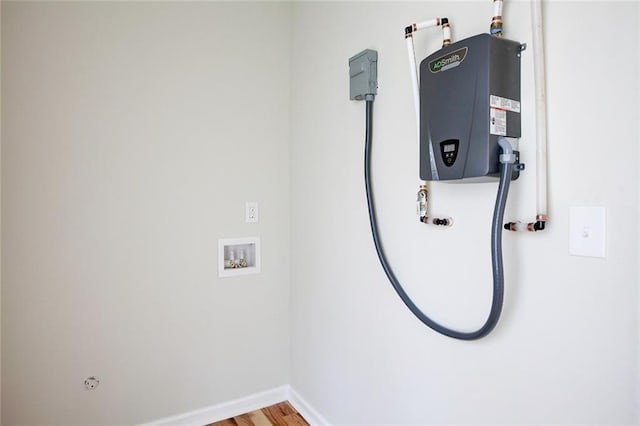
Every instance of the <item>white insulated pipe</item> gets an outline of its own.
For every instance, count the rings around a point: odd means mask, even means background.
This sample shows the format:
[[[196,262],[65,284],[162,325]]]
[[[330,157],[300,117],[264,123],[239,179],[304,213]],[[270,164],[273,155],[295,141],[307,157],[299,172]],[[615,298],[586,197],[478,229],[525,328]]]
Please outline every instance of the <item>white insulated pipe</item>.
[[[417,31],[441,25],[440,17],[429,20],[415,23],[407,28],[411,28],[410,32],[405,34],[405,38],[409,62],[413,95],[414,99],[414,104],[416,119],[417,137],[419,142],[420,128],[420,100],[419,81],[415,51],[413,40],[413,34]]]
[[[490,27],[490,35],[501,37],[503,32],[502,10],[503,8],[503,0],[493,0],[493,16]]]
[[[433,19],[413,24],[414,30],[415,31],[433,27],[440,25],[440,18],[435,18]]]
[[[547,221],[547,103],[545,62],[543,29],[542,14],[542,0],[531,0],[533,43],[534,76],[535,86],[536,124],[536,191],[537,201],[536,205],[537,213],[536,220]]]
[[[409,60],[409,66],[410,70],[412,87],[414,103],[416,122],[417,132],[417,136],[418,142],[420,135],[420,103],[419,84],[413,39],[413,37],[407,37],[406,40],[407,49]]]
[[[405,39],[408,55],[414,104],[416,129],[416,138],[418,142],[418,148],[420,143],[420,98],[419,81],[415,50],[413,39],[413,33],[425,29],[435,27],[441,25],[441,18],[435,18],[430,20],[414,23],[405,29]],[[447,26],[447,30],[450,38],[450,30]],[[421,181],[421,185],[426,185],[426,182]]]
[[[502,17],[503,4],[503,0],[494,0],[493,3],[493,13],[494,17]]]
[[[544,46],[544,37],[542,11],[542,0],[530,0],[533,52],[536,120],[536,214],[535,221],[527,223],[511,222],[505,224],[505,229],[513,231],[523,231],[534,232],[544,230],[545,224],[548,220],[547,207],[547,107],[546,78],[546,72]]]
[[[443,47],[451,43],[451,31],[450,27],[448,23],[447,23],[443,25]]]

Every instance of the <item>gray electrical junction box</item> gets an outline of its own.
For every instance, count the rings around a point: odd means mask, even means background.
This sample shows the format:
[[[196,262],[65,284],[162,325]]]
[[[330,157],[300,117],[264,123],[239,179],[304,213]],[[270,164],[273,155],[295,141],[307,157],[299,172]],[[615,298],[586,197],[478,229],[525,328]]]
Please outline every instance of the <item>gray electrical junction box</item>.
[[[349,58],[349,65],[350,87],[350,100],[361,100],[365,99],[366,95],[377,95],[377,65],[378,55],[376,50],[367,49]]]
[[[520,100],[520,77],[521,65],[520,56],[524,46],[517,42],[485,34],[480,34],[442,48],[422,61],[420,67],[420,176],[423,181],[470,179],[477,181],[493,180],[499,176],[500,169],[499,160],[500,149],[497,143],[498,136],[517,138],[521,137]]]

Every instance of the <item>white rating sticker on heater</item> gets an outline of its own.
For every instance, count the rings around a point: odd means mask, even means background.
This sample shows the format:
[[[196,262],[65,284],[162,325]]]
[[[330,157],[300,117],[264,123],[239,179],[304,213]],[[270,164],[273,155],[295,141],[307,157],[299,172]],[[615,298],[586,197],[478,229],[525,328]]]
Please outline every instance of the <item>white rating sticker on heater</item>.
[[[493,95],[490,95],[490,108],[497,108],[517,113],[521,112],[520,106],[520,102],[518,101]]]
[[[490,110],[490,134],[504,136],[506,136],[507,132],[507,111],[502,109],[495,108],[491,107]]]

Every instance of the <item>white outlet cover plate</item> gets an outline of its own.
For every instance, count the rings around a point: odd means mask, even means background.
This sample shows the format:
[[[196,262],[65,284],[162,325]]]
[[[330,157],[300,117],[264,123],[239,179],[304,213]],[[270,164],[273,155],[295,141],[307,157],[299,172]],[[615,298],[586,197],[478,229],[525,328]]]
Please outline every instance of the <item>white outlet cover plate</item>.
[[[606,211],[605,207],[597,206],[575,206],[570,207],[569,218],[569,255],[603,258],[605,258],[606,234]]]
[[[258,203],[256,202],[246,202],[246,222],[249,223],[257,223],[258,221]]]

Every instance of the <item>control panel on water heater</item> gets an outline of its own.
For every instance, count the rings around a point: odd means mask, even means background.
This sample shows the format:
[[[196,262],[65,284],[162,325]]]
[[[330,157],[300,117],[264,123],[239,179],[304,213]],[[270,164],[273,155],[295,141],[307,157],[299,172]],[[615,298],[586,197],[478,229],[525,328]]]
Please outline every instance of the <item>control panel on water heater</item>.
[[[450,167],[455,163],[457,157],[459,144],[459,140],[448,140],[440,143],[441,153],[445,166]]]

